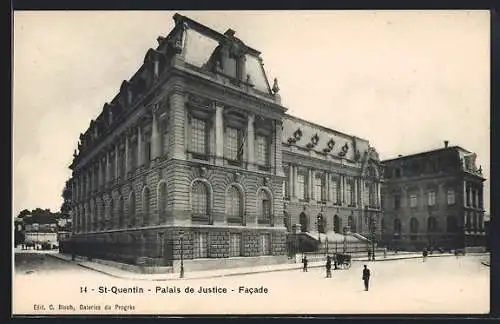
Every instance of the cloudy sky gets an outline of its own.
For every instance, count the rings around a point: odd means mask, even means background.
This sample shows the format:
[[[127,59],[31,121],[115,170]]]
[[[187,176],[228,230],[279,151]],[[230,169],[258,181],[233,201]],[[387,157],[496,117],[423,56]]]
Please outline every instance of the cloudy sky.
[[[489,13],[485,11],[372,11],[339,11],[207,12],[180,12],[220,32],[232,28],[245,43],[261,51],[269,80],[278,77],[283,103],[293,115],[370,140],[383,159],[442,147],[444,139],[478,154],[477,163],[483,166],[484,174],[489,179],[490,152]],[[140,66],[148,48],[157,46],[156,39],[159,35],[166,36],[173,26],[172,12],[163,11],[91,12],[67,12],[19,11],[14,14],[13,100],[14,164],[13,176],[14,190],[13,212],[16,216],[21,209],[46,208],[58,210],[62,202],[61,191],[70,174],[69,165],[80,134],[99,113],[105,103],[115,96],[122,81],[130,78]],[[489,181],[485,185],[485,208],[489,212]]]

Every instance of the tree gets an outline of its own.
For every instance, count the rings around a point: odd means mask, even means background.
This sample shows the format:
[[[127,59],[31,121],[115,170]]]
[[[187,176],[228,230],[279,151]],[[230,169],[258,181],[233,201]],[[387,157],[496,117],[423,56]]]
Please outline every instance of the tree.
[[[60,208],[60,213],[61,218],[69,218],[69,214],[71,210],[71,206],[72,192],[70,182],[71,181],[67,180],[63,189],[62,194],[63,202]]]
[[[21,211],[20,212],[17,217],[21,219],[22,219],[26,216],[30,215],[32,213],[29,210],[25,209]]]

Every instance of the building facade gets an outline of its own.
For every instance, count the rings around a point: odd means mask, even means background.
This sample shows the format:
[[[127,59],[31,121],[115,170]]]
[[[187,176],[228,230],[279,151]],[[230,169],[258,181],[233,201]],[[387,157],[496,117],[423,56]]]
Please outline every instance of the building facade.
[[[118,94],[110,103],[105,104],[101,113],[81,136],[71,167],[73,234],[63,250],[128,263],[137,263],[140,258],[159,266],[178,267],[181,258],[190,269],[223,267],[286,262],[286,236],[292,224],[301,224],[304,231],[311,230],[321,209],[325,228],[338,229],[346,223],[361,231],[365,230],[363,216],[372,211],[379,212],[380,188],[380,166],[376,152],[365,140],[323,128],[289,116],[281,102],[276,78],[271,88],[264,70],[260,53],[239,40],[231,28],[222,34],[176,13],[174,28],[168,36],[158,38],[158,47],[147,52],[142,66],[129,81],[123,81]]]
[[[384,216],[381,225],[383,244],[396,248],[411,249],[421,249],[428,247],[451,249],[485,245],[484,213],[483,204],[483,181],[482,170],[475,165],[476,154],[470,152],[458,146],[449,147],[446,141],[444,148],[407,156],[400,156],[394,159],[383,161],[385,169],[384,184],[382,188],[382,196]]]

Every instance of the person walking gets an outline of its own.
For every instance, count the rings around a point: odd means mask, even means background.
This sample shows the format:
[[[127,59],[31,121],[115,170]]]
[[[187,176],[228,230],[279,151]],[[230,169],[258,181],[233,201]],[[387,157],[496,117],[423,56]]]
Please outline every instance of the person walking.
[[[332,267],[331,261],[331,257],[329,256],[327,256],[326,267],[326,276],[327,278],[331,278],[331,265]]]
[[[303,272],[308,272],[307,265],[308,267],[308,263],[307,256],[304,256],[302,260],[303,266]]]
[[[362,274],[362,279],[364,282],[365,291],[368,291],[369,287],[369,285],[370,275],[371,275],[370,271],[367,267],[367,265],[364,265],[363,271]]]

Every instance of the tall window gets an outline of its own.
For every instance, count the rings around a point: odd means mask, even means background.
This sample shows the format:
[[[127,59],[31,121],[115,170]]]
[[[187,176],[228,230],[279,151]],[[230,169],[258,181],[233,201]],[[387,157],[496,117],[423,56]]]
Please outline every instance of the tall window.
[[[304,174],[298,174],[297,177],[297,197],[300,199],[305,200],[306,198],[306,194],[305,196],[306,190],[306,178]]]
[[[159,220],[160,224],[165,222],[166,220],[166,202],[167,196],[166,183],[162,181],[159,187],[157,200],[158,202],[158,206]]]
[[[147,135],[145,142],[144,148],[145,146],[145,153],[144,151],[145,157],[145,162],[148,163],[151,161],[152,157],[152,148],[151,144],[150,135]]]
[[[239,153],[240,143],[239,133],[238,129],[230,127],[226,127],[226,156],[228,160],[237,161],[241,160],[240,159]]]
[[[352,184],[350,181],[346,181],[346,201],[348,206],[352,206],[353,204],[353,191]]]
[[[230,237],[229,256],[232,257],[237,257],[242,255],[241,240],[241,233],[230,233]]]
[[[264,136],[258,135],[256,138],[256,148],[255,152],[256,158],[256,163],[262,166],[268,166],[268,145],[267,138]]]
[[[416,208],[417,206],[417,194],[413,193],[411,193],[409,199],[410,197],[410,207],[412,208]]]
[[[119,173],[120,177],[124,177],[125,175],[126,168],[125,167],[125,151],[124,149],[120,149],[119,152],[119,160],[118,158],[119,164]]]
[[[435,191],[429,191],[428,194],[428,205],[430,206],[434,206],[435,204],[436,194],[435,196]]]
[[[271,215],[271,200],[269,195],[265,190],[261,190],[259,191],[258,200],[259,205],[258,207],[259,215],[259,220],[262,220],[267,222],[270,221]]]
[[[229,189],[226,202],[227,206],[227,216],[229,221],[236,221],[241,222],[242,220],[242,201],[241,194],[239,190],[236,186],[231,186]]]
[[[410,221],[410,238],[411,240],[415,240],[417,239],[417,235],[419,230],[419,224],[417,219],[413,217]]]
[[[193,117],[191,120],[191,150],[195,153],[202,154],[206,154],[206,121]]]
[[[400,195],[394,195],[394,209],[399,209],[401,206]]]
[[[135,203],[135,195],[133,191],[129,197],[128,210],[129,208],[128,213],[129,219],[128,224],[131,225],[135,224],[135,214],[136,210]]]
[[[323,188],[323,180],[322,175],[316,175],[315,180],[315,184],[314,199],[318,201],[324,201]]]
[[[394,234],[399,235],[401,234],[402,227],[401,220],[397,218],[395,219],[394,220]]]
[[[455,204],[455,190],[453,189],[448,189],[447,192],[447,203],[448,205],[452,205]]]
[[[191,195],[191,202],[192,212],[193,216],[203,217],[207,217],[208,198],[206,185],[202,181],[197,181],[193,183]]]
[[[332,179],[331,187],[332,195],[332,199],[335,205],[336,204],[340,204],[340,196],[339,183],[338,179]]]
[[[262,255],[271,255],[271,238],[269,234],[262,234],[261,237],[261,251]]]
[[[353,216],[348,216],[348,225],[350,229],[350,230],[352,233],[356,233],[356,224],[355,220]]]
[[[207,258],[208,256],[208,233],[194,233],[193,244],[193,258]]]

